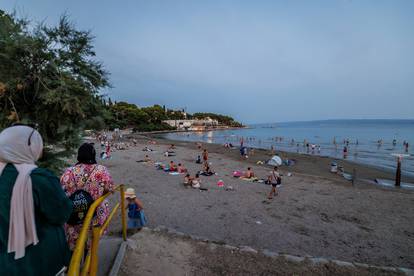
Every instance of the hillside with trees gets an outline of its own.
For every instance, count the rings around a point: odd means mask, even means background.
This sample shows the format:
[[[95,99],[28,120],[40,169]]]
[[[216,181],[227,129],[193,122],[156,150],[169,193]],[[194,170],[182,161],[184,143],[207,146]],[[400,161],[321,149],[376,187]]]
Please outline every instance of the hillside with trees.
[[[212,113],[195,113],[191,116],[194,118],[201,119],[208,117],[214,120],[216,120],[222,125],[224,125],[234,127],[240,127],[244,126],[240,123],[236,121],[232,117],[224,115]]]

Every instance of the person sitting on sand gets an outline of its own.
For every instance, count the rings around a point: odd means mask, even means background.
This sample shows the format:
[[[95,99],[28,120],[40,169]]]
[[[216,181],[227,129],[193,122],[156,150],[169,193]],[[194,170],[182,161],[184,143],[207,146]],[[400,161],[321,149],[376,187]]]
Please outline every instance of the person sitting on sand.
[[[245,178],[249,179],[254,177],[254,173],[252,169],[249,167],[248,166],[247,170],[241,178]]]
[[[180,163],[179,162],[177,169],[178,172],[181,173],[187,173],[187,169]]]
[[[201,158],[199,154],[196,160],[196,163],[199,164],[203,163],[201,162]]]
[[[196,174],[194,179],[192,179],[191,184],[193,188],[200,188],[201,186],[201,181],[199,177],[199,174],[198,173]]]
[[[214,174],[214,171],[213,173],[208,163],[205,163],[204,166],[203,171],[198,174],[200,174],[204,176],[210,176]]]
[[[144,162],[152,162],[151,158],[147,155],[145,155]]]
[[[173,144],[171,144],[168,149],[168,151],[175,149],[175,145]]]
[[[171,162],[170,160],[169,167],[169,171],[172,172],[176,172],[177,171],[177,167],[172,160]]]
[[[193,186],[192,185],[193,178],[190,176],[191,175],[187,173],[185,177],[184,176],[184,181],[183,183],[185,187]]]
[[[143,148],[142,151],[146,151],[150,152],[153,151],[153,150],[149,148],[147,146]]]

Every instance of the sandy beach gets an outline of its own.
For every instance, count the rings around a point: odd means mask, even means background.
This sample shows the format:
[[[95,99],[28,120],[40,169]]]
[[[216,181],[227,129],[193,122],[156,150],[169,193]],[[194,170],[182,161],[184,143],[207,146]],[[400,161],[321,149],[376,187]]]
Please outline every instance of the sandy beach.
[[[247,160],[240,159],[238,150],[230,150],[218,145],[202,145],[209,150],[209,159],[212,169],[218,174],[208,177],[201,176],[202,186],[208,188],[208,192],[182,186],[184,175],[172,175],[156,169],[152,164],[138,163],[147,153],[152,160],[167,164],[171,159],[176,163],[183,163],[193,175],[201,169],[201,165],[195,163],[195,158],[202,153],[194,143],[178,142],[157,139],[157,145],[148,145],[148,138],[139,136],[137,146],[113,152],[112,159],[100,162],[108,167],[116,182],[135,188],[139,198],[143,201],[150,228],[164,226],[181,232],[235,245],[244,245],[276,252],[302,256],[324,257],[334,259],[372,264],[376,265],[414,267],[414,192],[408,190],[388,189],[370,184],[361,180],[378,177],[388,178],[393,176],[377,169],[345,162],[340,164],[347,170],[357,169],[358,178],[354,185],[339,176],[329,173],[330,159],[308,156],[296,156],[297,164],[291,167],[281,166],[281,171],[284,175],[282,185],[279,189],[279,195],[272,200],[266,200],[271,187],[264,184],[245,181],[231,177],[234,170],[245,170],[250,165],[259,178],[265,178],[272,168],[265,165],[255,165],[256,161],[268,159],[270,155],[265,151],[258,150]],[[176,157],[166,157],[162,154],[172,142],[176,145]],[[223,180],[226,186],[232,186],[235,191],[228,191],[216,185],[218,180]],[[147,145],[156,151],[150,152],[141,151]],[[292,173],[291,177],[286,176],[288,172]]]

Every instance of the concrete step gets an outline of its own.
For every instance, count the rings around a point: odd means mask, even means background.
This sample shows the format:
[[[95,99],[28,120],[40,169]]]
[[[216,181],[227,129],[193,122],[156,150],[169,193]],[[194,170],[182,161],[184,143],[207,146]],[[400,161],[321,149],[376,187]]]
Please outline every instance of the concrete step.
[[[100,241],[98,254],[99,258],[98,269],[98,276],[107,276],[109,273],[111,269],[123,239],[119,237],[103,236]]]

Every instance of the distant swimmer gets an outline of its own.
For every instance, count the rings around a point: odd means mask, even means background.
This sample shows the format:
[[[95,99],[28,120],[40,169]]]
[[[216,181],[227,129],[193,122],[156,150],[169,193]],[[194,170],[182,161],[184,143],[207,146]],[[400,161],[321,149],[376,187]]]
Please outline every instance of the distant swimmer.
[[[409,145],[408,141],[407,143],[406,141],[405,148],[405,152],[408,153]]]
[[[381,139],[377,141],[377,145],[378,149],[382,146],[382,139]]]
[[[394,138],[392,143],[394,147],[395,147],[397,143],[396,138],[395,140]]]

